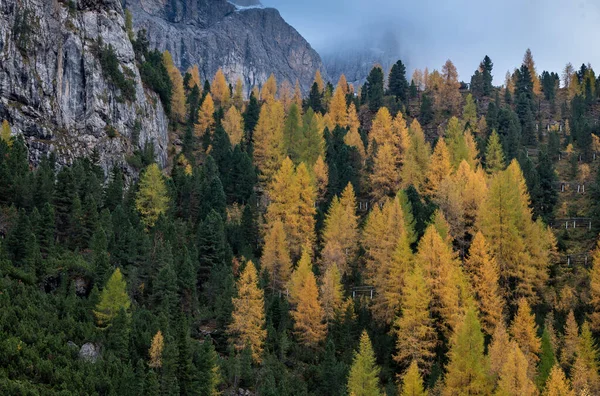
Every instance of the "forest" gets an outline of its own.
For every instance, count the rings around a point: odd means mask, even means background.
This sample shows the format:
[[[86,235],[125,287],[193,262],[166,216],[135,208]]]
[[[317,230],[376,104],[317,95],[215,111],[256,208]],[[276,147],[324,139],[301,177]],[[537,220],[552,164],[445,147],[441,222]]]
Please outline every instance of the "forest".
[[[0,393],[8,395],[465,395],[600,395],[599,349],[600,323],[600,177],[597,155],[600,151],[600,80],[590,65],[539,74],[530,50],[501,86],[493,86],[493,61],[486,55],[466,84],[449,59],[439,70],[415,70],[410,78],[401,60],[389,70],[374,66],[364,87],[352,87],[343,76],[335,86],[317,74],[306,96],[297,84],[272,77],[246,95],[242,81],[227,81],[220,69],[211,81],[202,81],[197,65],[182,74],[168,52],[149,51],[143,32],[132,38],[145,87],[158,93],[168,113],[171,144],[167,168],[159,168],[150,143],[126,160],[139,177],[117,166],[106,176],[93,155],[59,168],[53,155],[30,164],[26,144],[5,119],[0,132]],[[104,70],[130,98],[129,82],[119,68],[112,49],[98,44]]]

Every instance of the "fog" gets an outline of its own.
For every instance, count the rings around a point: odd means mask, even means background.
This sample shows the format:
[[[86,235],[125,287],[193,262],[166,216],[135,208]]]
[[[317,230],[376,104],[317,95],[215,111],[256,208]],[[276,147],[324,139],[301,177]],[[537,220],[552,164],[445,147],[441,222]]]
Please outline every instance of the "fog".
[[[440,68],[448,58],[457,66],[461,80],[468,81],[484,55],[490,56],[494,63],[494,84],[503,84],[505,72],[519,66],[526,48],[531,48],[539,74],[544,70],[560,72],[569,61],[577,68],[583,63],[600,64],[600,52],[597,45],[600,40],[600,5],[590,0],[508,0],[504,1],[458,0],[422,0],[418,1],[378,0],[361,1],[357,0],[262,0],[264,5],[277,8],[285,19],[300,32],[325,59],[331,59],[330,54],[351,54],[366,49],[384,52],[389,56],[401,58],[407,65],[410,74],[414,68]]]

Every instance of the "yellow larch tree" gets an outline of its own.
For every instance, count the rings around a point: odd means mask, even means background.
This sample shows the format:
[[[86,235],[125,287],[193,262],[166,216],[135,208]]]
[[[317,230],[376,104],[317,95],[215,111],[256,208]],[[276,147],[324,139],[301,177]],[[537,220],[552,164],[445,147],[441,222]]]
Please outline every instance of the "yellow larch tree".
[[[259,176],[260,181],[267,184],[280,167],[285,157],[285,148],[283,136],[284,122],[284,112],[283,105],[275,100],[264,104],[261,108],[259,119],[253,134],[254,148],[253,157],[256,165],[260,171]]]
[[[127,315],[131,305],[131,301],[127,293],[127,285],[120,269],[117,267],[108,280],[100,295],[100,299],[94,311],[98,325],[105,328],[110,326],[114,318],[123,310]]]
[[[401,185],[403,189],[413,185],[417,191],[422,193],[425,185],[426,177],[430,162],[431,148],[428,142],[427,143],[422,129],[416,118],[412,122],[409,129],[410,137],[410,144],[406,153],[401,171]]]
[[[344,301],[343,290],[341,282],[341,274],[336,264],[334,264],[326,268],[325,272],[322,277],[320,289],[321,295],[321,300],[327,322],[332,322],[342,307]]]
[[[392,124],[393,120],[389,110],[385,107],[381,107],[378,111],[374,119],[373,118],[371,129],[369,133],[369,155],[371,156],[375,155],[377,149],[385,144],[392,144],[393,146],[397,146],[396,136],[394,136],[392,129]]]
[[[317,191],[309,173],[308,169],[303,162],[296,168],[295,179],[296,188],[299,192],[297,204],[295,208],[298,214],[299,223],[297,227],[298,231],[291,234],[291,242],[296,244],[295,252],[299,253],[299,246],[302,244],[309,244],[311,247],[315,240],[315,228],[316,222],[315,218],[316,212],[315,204],[317,197]],[[294,252],[294,248],[290,251]]]
[[[12,146],[12,142],[11,135],[12,133],[10,125],[7,120],[3,120],[1,129],[0,134],[0,140],[4,141],[10,148]]]
[[[377,152],[374,159],[373,170],[369,178],[371,189],[371,196],[375,202],[379,202],[386,197],[393,196],[397,193],[399,186],[398,158],[395,147],[389,142],[377,147]]]
[[[473,239],[465,265],[466,272],[470,277],[473,291],[479,308],[483,330],[489,335],[493,335],[496,328],[503,320],[504,302],[499,291],[498,280],[499,279],[497,263],[490,253],[489,248],[482,233],[478,232]]]
[[[318,290],[315,277],[311,270],[304,280],[297,297],[296,304],[291,314],[294,320],[294,330],[301,344],[311,348],[316,348],[325,338],[327,334],[327,326],[325,322],[325,312],[318,298]]]
[[[265,245],[261,261],[261,266],[269,275],[270,288],[274,291],[282,292],[286,290],[292,271],[292,264],[289,252],[283,223],[277,220],[267,232],[265,239]]]
[[[560,361],[563,367],[567,370],[569,370],[573,364],[576,357],[579,344],[579,327],[576,321],[573,310],[569,310],[565,324],[564,336],[562,342],[562,350],[560,356]]]
[[[475,139],[473,135],[470,131],[466,131],[464,135],[465,143],[467,150],[467,156],[466,160],[473,170],[479,169],[480,162],[479,158],[479,153]]]
[[[195,86],[197,86],[199,90],[202,90],[202,85],[199,73],[199,69],[197,64],[194,65],[188,68],[187,73],[189,73],[191,77],[188,81],[188,88],[191,89]]]
[[[242,116],[237,107],[233,106],[232,105],[226,113],[224,118],[222,122],[223,127],[228,135],[232,146],[234,146],[240,143],[243,137],[244,131],[244,121]]]
[[[275,74],[271,74],[267,80],[263,85],[260,92],[260,97],[262,101],[267,102],[274,101],[276,97],[277,93],[277,81],[274,75]]]
[[[294,89],[294,94],[293,99],[294,103],[298,106],[298,109],[302,109],[303,105],[302,92],[300,87],[300,83],[297,79],[296,82]]]
[[[140,214],[143,222],[148,228],[153,227],[155,223],[161,215],[165,214],[169,205],[169,194],[162,174],[157,164],[155,163],[148,166],[140,178],[139,189],[137,193],[135,202],[136,208]]]
[[[416,265],[422,267],[432,295],[431,309],[433,313],[438,315],[442,318],[437,325],[442,333],[449,336],[463,314],[465,301],[464,302],[466,284],[458,260],[449,243],[444,240],[433,223],[426,230],[424,235],[420,241],[415,259]]]
[[[355,354],[348,378],[347,389],[350,396],[381,396],[382,394],[379,384],[379,377],[380,369],[376,364],[376,359],[369,336],[365,330],[363,330],[360,340],[358,351]]]
[[[441,98],[440,96],[442,108],[453,115],[457,115],[460,109],[462,98],[459,90],[460,86],[460,83],[458,79],[458,72],[451,60],[447,60],[442,69],[442,75]]]
[[[403,163],[411,143],[411,139],[408,126],[404,117],[402,113],[399,111],[392,121],[392,130],[393,140],[395,144],[397,149],[400,162]]]
[[[423,373],[429,373],[433,362],[437,340],[434,327],[434,322],[431,316],[429,308],[431,300],[431,293],[425,280],[422,268],[416,265],[406,278],[406,285],[402,291],[402,308],[401,313],[394,322],[394,328],[397,339],[394,360],[404,367],[415,362]]]
[[[439,138],[437,142],[431,157],[431,164],[428,170],[426,177],[425,192],[431,196],[436,196],[442,181],[452,173],[452,168],[450,160],[450,154],[444,139]]]
[[[284,107],[285,114],[289,113],[289,111],[291,106],[294,102],[293,97],[292,86],[288,80],[284,80],[281,84],[278,91],[278,95],[279,101],[281,101]],[[302,108],[300,107],[297,109],[301,112]]]
[[[490,362],[490,374],[494,380],[498,379],[503,368],[508,358],[509,349],[511,345],[511,342],[503,322],[501,322],[496,327],[492,336],[491,342],[488,348],[488,354]]]
[[[343,89],[338,85],[335,90],[329,107],[329,114],[332,120],[333,124],[344,128],[347,126],[348,118],[347,110],[346,105],[346,98]]]
[[[325,84],[320,71],[318,68],[315,74],[313,83],[317,83],[318,88],[321,93],[325,90]]]
[[[342,74],[339,79],[336,85],[336,89],[337,88],[339,87],[344,95],[344,96],[348,95],[350,91],[348,81],[347,83],[347,79],[344,74]]]
[[[589,316],[591,328],[595,331],[600,331],[600,241],[598,241],[592,257],[592,267],[589,272],[590,296],[590,305],[592,311]]]
[[[297,304],[301,294],[304,283],[309,275],[309,274],[313,273],[312,264],[311,251],[306,245],[302,250],[302,254],[300,259],[297,264],[297,265],[292,274],[288,283],[288,289],[289,293],[288,298],[291,304]]]
[[[358,217],[356,214],[356,200],[353,187],[350,182],[343,191],[341,198],[334,197],[325,218],[324,225],[323,238],[322,263],[325,270],[335,264],[343,275],[349,273],[349,264],[353,262],[357,254],[359,234],[358,227]]]
[[[564,372],[557,363],[551,370],[549,376],[547,380],[543,394],[545,396],[575,396],[575,393],[571,387],[570,383],[566,377]]]
[[[402,377],[401,385],[398,393],[401,396],[427,396],[428,394],[424,388],[423,379],[419,371],[419,368],[415,360],[410,365],[406,372]]]
[[[540,95],[542,90],[541,89],[541,85],[537,71],[535,65],[532,54],[530,49],[528,48],[525,53],[523,60],[523,64],[526,65],[529,70],[533,84],[533,91],[535,95]]]
[[[365,147],[359,132],[360,124],[357,113],[354,103],[351,103],[348,109],[348,117],[347,121],[348,131],[344,137],[344,141],[346,145],[356,148],[363,162],[364,162],[366,158],[366,154]]]
[[[231,97],[230,89],[225,76],[221,68],[219,68],[216,73],[213,79],[211,86],[211,93],[216,105],[221,107],[225,109],[229,104]]]
[[[194,127],[196,136],[201,137],[207,133],[212,134],[215,123],[214,116],[215,108],[213,99],[211,94],[209,92],[205,98],[198,112],[198,116],[197,121]]]
[[[232,298],[233,309],[232,316],[232,321],[228,328],[228,332],[237,351],[241,351],[247,347],[251,350],[253,361],[260,362],[264,344],[266,337],[264,303],[264,292],[258,287],[258,277],[256,269],[253,263],[249,260],[236,285],[237,291],[237,295]]]
[[[389,312],[386,308],[386,294],[390,283],[388,277],[394,261],[394,256],[400,240],[406,233],[404,226],[404,216],[398,199],[388,199],[381,210],[377,204],[370,213],[363,231],[362,242],[365,252],[365,277],[367,282],[376,288],[378,292],[374,298],[372,307],[374,318],[381,323],[389,323],[396,312]]]
[[[169,75],[172,84],[171,107],[171,111],[174,118],[179,121],[184,121],[186,111],[185,94],[183,84],[183,78],[179,70],[174,63],[171,55],[167,50],[163,54],[163,63]]]
[[[240,113],[244,111],[244,86],[241,78],[237,78],[232,99],[232,104]]]
[[[484,338],[475,308],[469,307],[456,327],[450,341],[450,349],[448,353],[449,361],[445,378],[445,386],[442,394],[448,396],[461,395],[487,395],[491,393],[493,387],[488,371],[488,360],[484,353]]]
[[[587,321],[582,324],[578,348],[577,349],[577,357],[571,371],[571,375],[573,379],[573,385],[576,391],[579,392],[586,388],[591,394],[600,394],[600,378],[598,362],[599,352],[595,340],[588,322]]]
[[[535,385],[528,375],[529,368],[527,359],[517,344],[514,341],[509,347],[506,360],[500,372],[500,376],[495,394],[498,396],[510,396],[514,395],[527,396],[538,396],[538,391]]]
[[[321,155],[319,155],[312,169],[312,173],[314,177],[317,191],[317,200],[322,203],[325,199],[327,188],[329,180],[329,174],[328,167],[326,163]]]
[[[518,344],[520,349],[528,361],[530,370],[529,375],[531,379],[535,378],[535,369],[539,359],[538,355],[541,351],[541,341],[537,334],[537,326],[535,322],[535,317],[526,299],[524,298],[519,300],[517,313],[514,318],[509,331],[514,341]]]
[[[158,369],[162,367],[162,355],[164,347],[164,338],[161,331],[159,329],[156,334],[153,336],[150,349],[149,350],[149,355],[150,359],[148,363],[148,366],[155,369]]]

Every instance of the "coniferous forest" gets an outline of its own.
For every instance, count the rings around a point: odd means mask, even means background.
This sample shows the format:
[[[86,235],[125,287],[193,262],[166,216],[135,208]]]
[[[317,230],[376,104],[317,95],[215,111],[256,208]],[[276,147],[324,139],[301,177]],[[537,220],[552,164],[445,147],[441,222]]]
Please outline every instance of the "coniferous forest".
[[[158,93],[169,116],[170,146],[167,167],[160,169],[150,143],[126,160],[136,175],[117,166],[106,175],[93,155],[60,167],[53,155],[30,164],[25,139],[12,133],[9,121],[3,121],[0,143],[0,393],[7,395],[525,395],[600,395],[600,247],[595,246],[600,228],[600,100],[600,82],[590,65],[538,72],[530,50],[501,86],[493,85],[493,61],[485,56],[468,82],[461,82],[451,60],[439,70],[417,70],[409,77],[401,60],[388,71],[375,65],[363,87],[351,87],[343,76],[334,87],[317,73],[310,91],[305,96],[298,85],[272,78],[246,95],[241,81],[227,81],[220,70],[211,81],[201,81],[197,65],[182,75],[167,52],[150,51],[141,33],[134,42],[145,87]],[[129,87],[109,46],[102,50],[103,68],[118,86]]]

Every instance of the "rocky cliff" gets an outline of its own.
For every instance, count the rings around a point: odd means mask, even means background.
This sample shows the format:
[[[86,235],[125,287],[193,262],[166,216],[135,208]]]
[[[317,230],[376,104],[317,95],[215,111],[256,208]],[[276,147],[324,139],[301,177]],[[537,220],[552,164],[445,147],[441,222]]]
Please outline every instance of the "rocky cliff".
[[[0,120],[8,119],[14,133],[24,134],[33,163],[49,152],[56,152],[59,162],[65,165],[77,157],[89,155],[96,150],[105,171],[117,164],[132,172],[125,160],[126,156],[146,142],[154,142],[158,161],[165,165],[168,145],[167,119],[157,96],[144,90],[135,61],[134,52],[124,27],[124,13],[120,0],[77,0],[60,2],[56,0],[1,0],[0,5]],[[130,86],[126,96],[104,68],[99,60],[100,49],[111,48],[115,67]]]
[[[145,29],[151,46],[162,50],[170,50],[176,64],[184,71],[191,65],[198,64],[203,79],[211,79],[220,66],[230,82],[234,83],[238,78],[242,78],[247,92],[255,85],[261,86],[273,72],[279,81],[288,80],[293,84],[298,79],[304,91],[309,91],[316,69],[323,69],[320,57],[297,31],[285,22],[276,9],[260,7],[260,2],[253,0],[237,0],[230,2],[222,0],[125,0],[125,5],[133,14],[134,26],[136,30]]]

